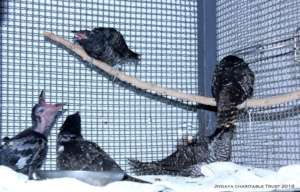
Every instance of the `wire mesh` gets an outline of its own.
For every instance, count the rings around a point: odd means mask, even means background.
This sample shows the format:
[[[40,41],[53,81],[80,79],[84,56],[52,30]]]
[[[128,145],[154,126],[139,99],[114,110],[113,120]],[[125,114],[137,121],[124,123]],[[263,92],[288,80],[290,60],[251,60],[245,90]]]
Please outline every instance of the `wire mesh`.
[[[8,0],[3,10],[5,15],[1,28],[1,61],[2,79],[1,132],[2,136],[12,136],[31,125],[30,114],[31,108],[37,101],[38,93],[44,88],[46,92],[46,98],[52,102],[68,102],[68,114],[77,111],[81,111],[83,133],[86,138],[98,143],[105,150],[125,169],[127,169],[127,158],[135,158],[147,161],[159,159],[171,153],[176,145],[177,139],[186,134],[195,134],[198,128],[197,114],[135,93],[123,86],[116,84],[84,65],[82,61],[65,50],[50,43],[43,38],[42,32],[51,31],[72,40],[72,30],[85,29],[91,29],[98,26],[114,27],[121,31],[131,48],[142,55],[142,60],[135,72],[135,65],[126,65],[121,69],[132,76],[167,87],[190,93],[196,94],[198,85],[197,56],[197,0],[176,1],[172,0],[78,0],[74,1],[50,0],[22,0],[18,1]],[[64,119],[60,119],[53,131],[49,139],[50,148],[44,169],[55,169],[56,148],[55,144],[57,129]]]
[[[250,65],[256,75],[254,96],[257,98],[281,94],[297,90],[300,86],[299,71],[300,73],[299,52],[299,34],[298,27],[300,26],[299,15],[300,2],[296,0],[287,1],[279,0],[272,1],[262,0],[249,1],[245,0],[217,0],[217,29],[218,57],[221,58],[225,55],[232,53],[242,56]],[[275,169],[281,166],[300,162],[300,131],[299,100],[285,104],[266,108],[258,108],[249,110],[241,114],[239,120],[236,135],[233,142],[232,158],[236,163],[251,165],[257,167],[271,168]]]

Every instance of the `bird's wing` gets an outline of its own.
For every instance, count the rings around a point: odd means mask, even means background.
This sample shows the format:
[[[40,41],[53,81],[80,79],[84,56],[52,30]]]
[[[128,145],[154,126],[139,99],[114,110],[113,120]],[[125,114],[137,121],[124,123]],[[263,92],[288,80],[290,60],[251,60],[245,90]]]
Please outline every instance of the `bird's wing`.
[[[88,161],[88,167],[92,167],[95,169],[101,169],[104,171],[121,170],[120,166],[102,149],[95,143],[93,142],[87,141],[83,141],[80,147],[85,154],[85,156]]]
[[[58,151],[57,162],[59,169],[64,170],[85,170],[90,171],[121,170],[121,169],[115,161],[103,150],[95,143],[89,141],[83,140],[78,140],[76,141],[72,141],[65,143],[60,146],[64,148],[60,151]]]
[[[34,171],[42,166],[44,159],[45,161],[47,150],[47,141],[44,136],[41,136],[41,134],[37,134],[33,131],[27,130],[24,132],[22,132],[8,141],[3,147],[3,154],[6,155],[2,157],[4,164],[14,169],[27,174],[28,173],[28,169],[32,167],[32,171]]]
[[[172,167],[185,167],[189,166],[198,162],[201,162],[206,160],[208,156],[208,140],[204,137],[200,139],[198,139],[189,144],[180,146],[176,149],[177,150],[167,157],[157,162],[159,164],[163,166]]]
[[[112,30],[108,36],[108,43],[109,47],[111,47],[114,53],[118,55],[118,56],[122,58],[125,57],[130,57],[133,55],[134,55],[138,56],[139,55],[130,50],[126,42],[124,37],[120,32],[116,30]]]

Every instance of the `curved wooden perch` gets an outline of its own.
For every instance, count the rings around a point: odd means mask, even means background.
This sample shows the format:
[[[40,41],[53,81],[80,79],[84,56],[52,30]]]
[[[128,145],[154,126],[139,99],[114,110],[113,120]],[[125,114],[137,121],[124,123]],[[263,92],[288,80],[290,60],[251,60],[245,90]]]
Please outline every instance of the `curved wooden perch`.
[[[90,63],[96,66],[110,75],[137,88],[141,89],[145,91],[157,94],[164,96],[174,97],[180,100],[191,102],[204,105],[213,106],[217,106],[214,98],[189,94],[166,88],[164,88],[158,85],[140,80],[126,74],[120,71],[101,61],[92,58],[92,57],[88,56],[84,49],[77,45],[69,41],[50,32],[44,32],[43,35],[51,40],[64,46],[81,57],[85,61]],[[239,105],[238,108],[240,109],[244,108],[265,107],[276,105],[288,102],[295,100],[300,99],[300,90],[291,93],[260,99],[250,99]]]

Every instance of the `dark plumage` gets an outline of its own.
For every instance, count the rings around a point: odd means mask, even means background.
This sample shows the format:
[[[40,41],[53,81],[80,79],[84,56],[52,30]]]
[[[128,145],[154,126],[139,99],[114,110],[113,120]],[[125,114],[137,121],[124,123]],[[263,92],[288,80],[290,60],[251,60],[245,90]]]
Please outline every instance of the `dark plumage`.
[[[231,142],[235,126],[234,122],[237,118],[238,112],[237,106],[253,95],[254,74],[243,60],[235,56],[230,55],[222,59],[216,67],[214,74],[212,91],[217,103],[217,126],[214,134],[208,137],[199,135],[199,134],[190,142],[177,146],[176,151],[164,159],[158,161],[148,162],[142,162],[135,160],[130,160],[130,164],[133,170],[137,174],[162,174],[188,176],[202,176],[200,168],[202,164],[218,161],[228,161],[231,157]]]
[[[40,169],[44,161],[45,161],[48,147],[47,144],[47,138],[53,126],[57,119],[63,112],[62,110],[63,104],[49,104],[45,102],[44,96],[44,92],[42,92],[39,98],[39,103],[35,105],[32,109],[32,125],[30,128],[26,129],[15,136],[11,138],[7,137],[3,139],[4,143],[0,149],[0,164],[7,166],[17,171],[28,175],[31,180],[33,176],[36,170]]]
[[[99,27],[94,29],[91,31],[89,30],[73,31],[75,34],[74,38],[83,48],[87,53],[89,55],[92,57],[105,62],[111,65],[122,64],[126,63],[131,61],[135,63],[140,60],[138,54],[130,50],[127,45],[121,33],[113,28],[109,28]]]
[[[188,176],[197,177],[202,175],[202,173],[198,171],[198,166],[203,164],[212,162],[217,161],[227,161],[231,158],[229,157],[231,144],[232,131],[226,131],[228,132],[223,132],[217,135],[213,138],[211,138],[204,136],[199,136],[195,137],[192,141],[183,145],[178,145],[175,152],[163,159],[158,161],[148,162],[143,162],[136,160],[129,160],[129,164],[134,172],[139,175],[171,175]],[[197,168],[197,170],[194,169]]]
[[[82,136],[81,131],[81,119],[78,112],[74,114],[69,116],[68,116],[61,129],[58,135],[57,142],[57,163],[58,169],[63,170],[74,170],[97,171],[109,171],[124,172],[116,162],[103,150],[95,143],[90,141],[85,140]],[[130,176],[125,173],[124,180],[134,181],[139,182],[148,183],[141,180]]]
[[[213,79],[212,93],[216,100],[217,104],[217,127],[216,134],[221,130],[229,128],[234,126],[234,122],[236,121],[238,113],[237,105],[241,104],[248,98],[252,97],[253,93],[253,89],[255,77],[253,72],[245,61],[237,56],[229,55],[222,59],[215,69]]]

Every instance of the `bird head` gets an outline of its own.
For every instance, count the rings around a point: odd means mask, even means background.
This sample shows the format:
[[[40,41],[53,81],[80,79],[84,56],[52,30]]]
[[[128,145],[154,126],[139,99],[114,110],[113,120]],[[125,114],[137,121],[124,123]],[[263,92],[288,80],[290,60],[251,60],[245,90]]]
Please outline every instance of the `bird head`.
[[[76,42],[80,42],[88,39],[89,35],[90,35],[91,31],[87,30],[83,30],[79,31],[72,31],[73,34],[74,32],[74,39]]]
[[[45,93],[46,92],[42,91],[39,96],[38,104],[35,105],[32,109],[32,115],[33,129],[38,132],[47,136],[50,132],[50,130],[53,126],[57,119],[62,115],[65,110],[63,110],[63,103],[50,104],[45,101]]]
[[[71,115],[67,116],[67,117],[60,130],[61,131],[67,131],[74,134],[79,134],[77,135],[81,134],[81,119],[80,114],[77,110],[77,112]]]
[[[248,65],[243,59],[233,55],[229,55],[225,57],[220,61],[220,66],[223,66],[221,67],[232,69],[233,67],[237,67],[243,65]]]
[[[68,116],[60,129],[60,131],[58,135],[58,142],[66,142],[71,140],[74,139],[82,138],[81,131],[81,118],[79,112],[77,112],[73,114]]]

